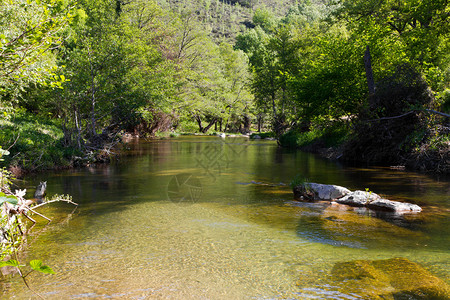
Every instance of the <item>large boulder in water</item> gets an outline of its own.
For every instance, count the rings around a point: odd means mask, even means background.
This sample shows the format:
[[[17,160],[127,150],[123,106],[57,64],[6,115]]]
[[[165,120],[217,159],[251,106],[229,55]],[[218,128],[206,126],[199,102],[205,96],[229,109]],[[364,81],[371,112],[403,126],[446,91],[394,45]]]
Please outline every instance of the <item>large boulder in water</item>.
[[[301,184],[294,186],[293,191],[295,199],[310,201],[319,200],[334,200],[336,203],[359,207],[366,207],[374,210],[394,212],[399,214],[408,213],[416,213],[422,211],[422,208],[415,204],[401,202],[384,199],[377,194],[370,191],[361,191],[359,190],[352,192],[346,188],[341,186],[305,182]]]
[[[294,187],[294,194],[295,198],[300,199],[303,197],[306,200],[332,200],[342,197],[351,192],[347,188],[335,185],[330,185],[314,183],[310,183],[308,182]]]
[[[420,212],[422,209],[418,205],[409,203],[394,201],[383,199],[378,195],[374,193],[365,191],[355,191],[348,194],[341,198],[335,200],[335,202],[352,206],[363,207],[367,207],[371,209],[389,211],[399,213],[416,212]]]
[[[365,191],[355,191],[347,194],[343,197],[339,199],[334,200],[340,204],[346,204],[352,206],[365,206],[372,201],[377,200],[382,198],[378,195],[374,193]]]
[[[415,204],[401,202],[388,200],[386,199],[377,199],[375,200],[370,202],[367,206],[368,208],[375,209],[390,211],[396,212],[399,213],[418,212],[423,211],[421,207]]]
[[[410,261],[404,258],[394,258],[385,260],[358,260],[347,262],[343,262],[335,264],[332,270],[332,276],[338,287],[343,290],[357,294],[364,299],[450,299],[450,288],[448,284],[439,278],[435,276],[418,264]]]

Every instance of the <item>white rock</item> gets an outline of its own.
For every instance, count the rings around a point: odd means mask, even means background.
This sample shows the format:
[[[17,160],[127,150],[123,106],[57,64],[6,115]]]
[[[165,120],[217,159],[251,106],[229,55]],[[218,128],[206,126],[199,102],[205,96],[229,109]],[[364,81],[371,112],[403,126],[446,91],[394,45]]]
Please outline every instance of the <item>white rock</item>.
[[[351,192],[347,188],[340,186],[333,185],[329,185],[314,183],[305,183],[305,185],[306,185],[313,190],[319,199],[324,200],[331,200],[335,199],[340,198],[346,195]]]
[[[372,192],[361,191],[359,190],[357,191],[351,192],[347,194],[343,197],[339,199],[336,200],[337,203],[350,205],[353,206],[365,206],[372,201],[382,198],[380,196]]]
[[[374,209],[378,209],[405,213],[406,212],[418,212],[422,211],[422,208],[416,204],[406,203],[384,199],[378,199],[373,201],[368,204],[368,207]]]

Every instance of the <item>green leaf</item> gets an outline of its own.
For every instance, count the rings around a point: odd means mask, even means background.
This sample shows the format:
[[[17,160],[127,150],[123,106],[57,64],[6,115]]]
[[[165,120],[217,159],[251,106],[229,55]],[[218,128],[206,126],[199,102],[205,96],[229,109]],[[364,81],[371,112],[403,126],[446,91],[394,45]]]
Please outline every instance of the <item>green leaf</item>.
[[[19,262],[17,260],[11,259],[7,261],[0,261],[0,267],[10,266],[15,267],[19,267]]]
[[[49,266],[43,265],[42,261],[40,260],[33,260],[29,263],[32,269],[40,272],[46,274],[55,274],[55,273]]]
[[[43,264],[41,260],[31,260],[33,261],[29,261],[31,262],[29,263],[32,269],[36,270],[42,267],[42,263]]]
[[[18,204],[18,200],[17,197],[13,196],[0,196],[0,205],[1,205],[6,202],[10,203],[14,205],[17,205]]]
[[[45,265],[43,266],[36,271],[38,271],[45,274],[57,274],[48,266]]]

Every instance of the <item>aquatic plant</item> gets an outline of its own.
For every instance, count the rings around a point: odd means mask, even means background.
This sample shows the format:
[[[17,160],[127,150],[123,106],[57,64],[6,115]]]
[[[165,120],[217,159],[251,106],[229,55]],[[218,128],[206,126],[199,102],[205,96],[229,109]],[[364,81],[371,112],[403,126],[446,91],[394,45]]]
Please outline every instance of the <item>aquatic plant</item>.
[[[297,174],[291,181],[289,185],[292,189],[293,188],[300,185],[306,186],[309,181],[309,179],[302,176],[303,175]]]

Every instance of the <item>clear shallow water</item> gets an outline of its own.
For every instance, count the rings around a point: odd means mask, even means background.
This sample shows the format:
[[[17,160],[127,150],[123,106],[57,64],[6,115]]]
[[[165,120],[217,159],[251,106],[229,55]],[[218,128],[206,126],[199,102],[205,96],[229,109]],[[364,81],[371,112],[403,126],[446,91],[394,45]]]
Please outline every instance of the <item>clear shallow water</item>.
[[[24,182],[31,188],[40,180],[48,180],[48,193],[71,194],[80,207],[67,219],[73,207],[63,203],[47,207],[43,212],[54,219],[53,225],[36,227],[28,239],[28,247],[22,260],[41,259],[56,271],[56,275],[31,274],[29,283],[45,297],[51,299],[340,299],[359,299],[360,288],[340,288],[329,276],[335,263],[363,259],[371,260],[404,257],[423,266],[449,283],[450,276],[449,226],[450,196],[450,181],[418,174],[379,168],[360,169],[347,167],[303,153],[278,149],[273,141],[249,141],[243,138],[195,137],[182,137],[172,140],[160,140],[131,145],[127,155],[114,164],[52,174],[41,174]],[[383,215],[321,203],[301,203],[293,201],[289,183],[298,173],[314,182],[343,185],[351,189],[369,189],[390,199],[416,203],[424,207],[423,213],[405,218]],[[27,299],[33,296],[23,285],[17,276],[9,276],[2,281],[3,299]]]

